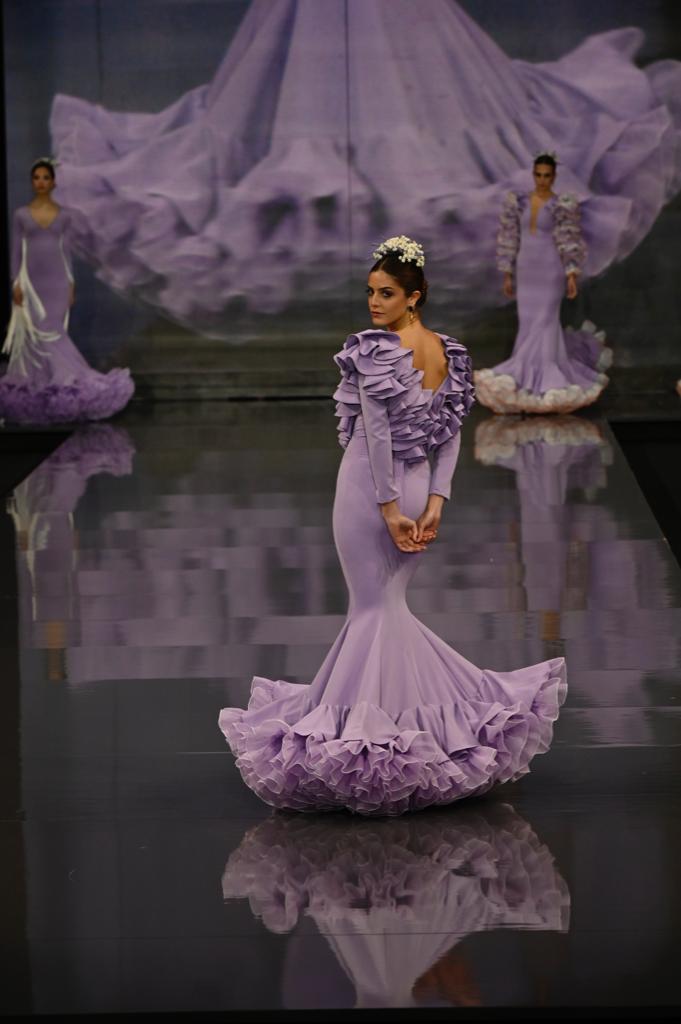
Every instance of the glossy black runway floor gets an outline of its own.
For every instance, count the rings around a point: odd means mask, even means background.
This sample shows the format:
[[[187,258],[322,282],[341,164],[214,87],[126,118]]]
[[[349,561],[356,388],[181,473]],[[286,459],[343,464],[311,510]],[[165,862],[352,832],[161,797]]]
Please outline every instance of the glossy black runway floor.
[[[3,694],[0,829],[3,894],[1,1012],[45,1014],[413,1008],[416,1020],[429,1008],[529,1008],[534,1012],[620,1006],[623,1015],[647,1006],[665,1012],[681,1004],[680,761],[681,573],[608,426],[588,417],[501,421],[478,410],[464,428],[464,446],[439,546],[427,554],[410,591],[410,607],[423,621],[474,663],[500,671],[565,654],[570,688],[550,752],[534,761],[532,774],[479,800],[393,820],[274,814],[244,787],[217,727],[219,708],[246,702],[252,675],[309,682],[343,622],[346,595],[331,536],[331,504],[339,457],[330,402],[170,405],[75,433],[14,490],[1,533],[16,568],[2,577]]]

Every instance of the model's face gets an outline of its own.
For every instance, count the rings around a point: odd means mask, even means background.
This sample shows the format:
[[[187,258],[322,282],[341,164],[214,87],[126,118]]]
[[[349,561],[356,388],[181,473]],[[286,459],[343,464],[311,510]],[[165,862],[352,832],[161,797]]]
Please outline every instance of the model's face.
[[[550,191],[555,179],[555,170],[551,165],[539,163],[533,169],[533,175],[536,189],[538,193]]]
[[[408,296],[397,280],[382,270],[376,270],[369,275],[367,287],[368,307],[373,324],[378,327],[390,328],[404,318],[407,312],[408,306],[415,306],[416,302],[420,296],[420,292],[415,292]]]
[[[55,180],[47,169],[43,167],[39,167],[34,170],[32,174],[32,184],[34,192],[36,196],[49,196],[55,185]]]

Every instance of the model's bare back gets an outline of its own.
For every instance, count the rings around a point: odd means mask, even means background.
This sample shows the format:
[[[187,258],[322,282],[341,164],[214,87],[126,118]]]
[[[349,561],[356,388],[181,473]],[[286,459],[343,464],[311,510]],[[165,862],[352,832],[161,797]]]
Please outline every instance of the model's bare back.
[[[443,384],[448,372],[448,364],[441,337],[434,332],[429,330],[419,323],[414,323],[399,332],[402,347],[411,349],[413,353],[413,364],[416,369],[423,371],[422,385],[424,389],[435,391]]]

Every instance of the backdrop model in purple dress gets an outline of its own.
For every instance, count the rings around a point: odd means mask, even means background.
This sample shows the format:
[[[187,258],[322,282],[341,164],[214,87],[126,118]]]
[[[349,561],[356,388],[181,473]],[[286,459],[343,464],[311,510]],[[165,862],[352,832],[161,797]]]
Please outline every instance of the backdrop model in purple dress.
[[[538,210],[534,228],[531,224],[531,202],[528,194],[510,191],[505,199],[498,236],[497,265],[501,271],[515,276],[519,327],[511,358],[492,368],[477,371],[475,375],[477,400],[497,413],[568,413],[595,402],[609,381],[603,371],[611,364],[612,352],[604,346],[604,334],[587,320],[579,331],[561,329],[560,306],[565,293],[566,275],[581,273],[587,254],[580,227],[579,202],[575,196],[565,193],[550,197]]]
[[[68,336],[70,292],[73,281],[69,255],[69,242],[74,220],[70,210],[61,207],[49,226],[43,227],[36,221],[28,206],[16,210],[13,226],[11,278],[23,291],[23,304],[15,303],[3,349],[10,357],[6,373],[0,380],[0,417],[12,422],[38,424],[100,420],[112,416],[126,405],[135,390],[128,369],[115,369],[105,374],[92,370]]]
[[[429,276],[444,304],[455,298],[460,311],[476,310],[500,301],[490,277],[496,205],[538,148],[560,142],[563,184],[586,199],[585,231],[601,241],[592,250],[591,274],[628,254],[646,235],[662,207],[681,188],[681,64],[667,59],[639,68],[634,61],[644,33],[631,27],[589,37],[558,61],[536,64],[510,59],[453,0],[430,0],[416,19],[412,0],[253,0],[212,82],[190,91],[160,113],[114,112],[81,98],[60,94],[54,98],[50,126],[60,164],[60,194],[65,204],[83,211],[88,226],[78,237],[79,252],[95,266],[99,277],[119,292],[131,290],[179,321],[227,338],[234,330],[223,311],[279,312],[299,296],[336,294],[350,272],[359,268],[379,237],[402,233],[420,239],[429,252]]]
[[[335,394],[341,444],[345,450],[339,471],[333,516],[334,536],[350,598],[347,620],[311,685],[254,678],[248,709],[223,708],[219,720],[245,782],[265,801],[276,807],[310,811],[344,807],[361,814],[393,815],[434,804],[446,804],[524,775],[533,756],[548,749],[555,719],[566,692],[564,659],[558,658],[511,672],[480,670],[449,647],[413,616],[406,603],[406,588],[422,556],[398,550],[386,527],[378,504],[398,499],[401,512],[416,520],[432,493],[448,498],[459,449],[461,424],[473,402],[470,360],[462,344],[440,334],[449,367],[446,378],[435,391],[422,388],[423,372],[415,369],[411,350],[401,346],[399,334],[372,329],[350,336],[336,358],[342,380]]]

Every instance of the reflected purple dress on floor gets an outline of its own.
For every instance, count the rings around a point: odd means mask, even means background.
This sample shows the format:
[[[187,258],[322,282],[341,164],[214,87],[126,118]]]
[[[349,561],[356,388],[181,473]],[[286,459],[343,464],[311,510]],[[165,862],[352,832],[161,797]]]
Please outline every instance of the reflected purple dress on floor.
[[[603,372],[610,364],[613,353],[603,345],[605,335],[587,320],[579,331],[561,329],[560,308],[566,286],[566,275],[581,272],[587,255],[580,227],[579,201],[570,193],[552,197],[538,209],[534,231],[531,227],[531,204],[529,194],[511,191],[504,201],[498,237],[497,262],[500,271],[515,275],[519,328],[511,357],[493,368],[476,371],[475,378],[478,401],[498,413],[568,413],[595,402],[609,381]]]
[[[39,424],[107,419],[126,405],[135,390],[128,369],[114,369],[104,375],[91,368],[68,336],[70,290],[73,280],[69,256],[69,238],[73,217],[69,210],[61,208],[50,225],[42,228],[27,206],[15,211],[12,244],[12,283],[20,285],[24,297],[22,306],[13,305],[13,311],[3,349],[10,357],[8,369],[0,381],[0,418],[11,422]]]
[[[350,597],[347,620],[311,685],[254,678],[248,709],[223,708],[219,720],[245,782],[266,802],[276,807],[307,811],[347,808],[361,814],[393,815],[434,804],[446,804],[524,775],[533,756],[548,749],[555,719],[566,692],[564,659],[559,658],[509,672],[482,670],[467,661],[417,620],[406,605],[406,588],[423,555],[399,552],[386,529],[378,504],[397,499],[403,512],[414,519],[423,512],[430,492],[448,498],[459,451],[461,422],[474,403],[470,360],[462,344],[442,335],[449,373],[437,391],[422,388],[423,373],[414,368],[411,350],[401,346],[398,334],[369,329],[349,337],[336,359],[342,379],[336,394],[340,441],[345,450],[339,471],[333,517],[335,540]]]

